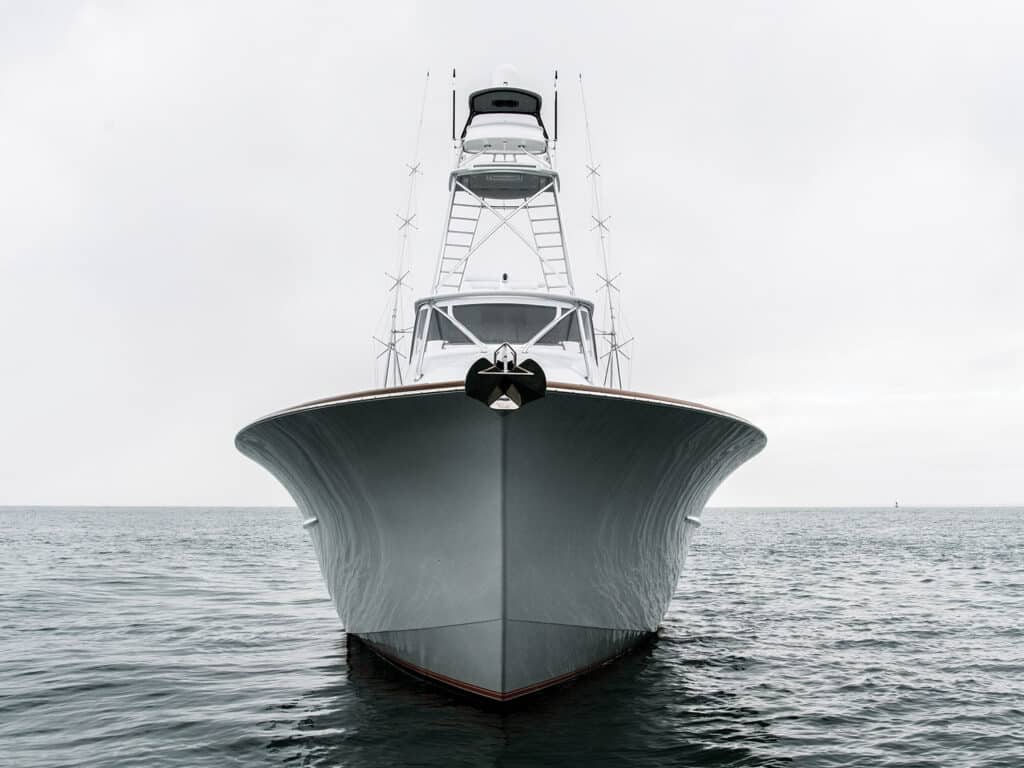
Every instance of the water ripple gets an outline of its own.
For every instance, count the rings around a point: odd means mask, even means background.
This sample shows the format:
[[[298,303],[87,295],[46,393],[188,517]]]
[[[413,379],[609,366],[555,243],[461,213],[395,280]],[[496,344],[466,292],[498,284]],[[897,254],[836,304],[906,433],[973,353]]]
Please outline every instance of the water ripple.
[[[660,633],[633,653],[581,680],[503,711],[480,707],[404,676],[341,631],[294,510],[152,509],[0,509],[0,766],[502,765],[575,764],[738,766],[1024,766],[1024,631],[1019,617],[1024,615],[1024,510],[710,510]]]

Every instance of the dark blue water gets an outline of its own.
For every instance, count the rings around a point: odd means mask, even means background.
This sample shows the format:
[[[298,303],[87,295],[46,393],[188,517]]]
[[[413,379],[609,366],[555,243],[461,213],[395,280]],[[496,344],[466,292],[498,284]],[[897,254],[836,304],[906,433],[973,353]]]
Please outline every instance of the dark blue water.
[[[406,677],[347,640],[328,600],[309,544],[294,510],[158,509],[0,509],[0,766],[528,765],[859,766],[1024,766],[1024,509],[858,510],[708,510],[661,633],[654,641],[597,673],[504,712],[483,709]]]

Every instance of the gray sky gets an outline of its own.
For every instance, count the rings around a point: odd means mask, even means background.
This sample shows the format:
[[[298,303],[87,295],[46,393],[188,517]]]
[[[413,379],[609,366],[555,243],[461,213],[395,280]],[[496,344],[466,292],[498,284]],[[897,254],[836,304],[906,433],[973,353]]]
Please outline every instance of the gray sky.
[[[596,147],[629,324],[638,341],[632,388],[696,400],[744,415],[767,431],[768,449],[724,483],[713,504],[1024,504],[1024,225],[1024,9],[1017,3],[521,3],[498,19],[485,3],[0,3],[0,504],[287,504],[287,495],[266,472],[234,451],[233,434],[253,418],[296,402],[372,386],[372,333],[382,310],[411,147],[425,69],[432,70],[414,265],[418,288],[429,280],[444,214],[450,66],[460,68],[460,91],[487,84],[496,65],[514,64],[528,87],[547,90],[552,69],[563,73],[560,167],[576,272],[589,277],[597,266],[588,233],[577,72],[584,71]]]

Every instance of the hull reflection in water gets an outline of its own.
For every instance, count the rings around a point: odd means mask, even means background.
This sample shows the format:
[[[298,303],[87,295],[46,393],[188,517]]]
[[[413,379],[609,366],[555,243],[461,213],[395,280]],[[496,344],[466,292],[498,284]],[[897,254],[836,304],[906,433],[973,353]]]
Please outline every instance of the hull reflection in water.
[[[504,702],[569,679],[623,653],[658,627],[670,600],[704,504],[723,478],[764,446],[764,434],[744,420],[701,406],[612,390],[550,383],[545,397],[520,410],[503,414],[465,396],[461,381],[350,396],[294,408],[255,422],[237,436],[238,449],[271,471],[293,496],[308,527],[328,589],[344,626],[378,652],[417,673],[480,696]]]

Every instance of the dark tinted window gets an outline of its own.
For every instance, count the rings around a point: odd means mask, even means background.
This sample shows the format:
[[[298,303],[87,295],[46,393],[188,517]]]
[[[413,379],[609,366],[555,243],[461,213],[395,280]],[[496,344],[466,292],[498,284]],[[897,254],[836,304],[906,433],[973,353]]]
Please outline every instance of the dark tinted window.
[[[555,307],[544,306],[506,304],[479,304],[453,306],[454,316],[484,343],[498,343],[507,342],[520,345],[530,340],[555,318]]]
[[[456,326],[439,311],[432,311],[428,330],[427,341],[441,340],[453,344],[468,344],[472,343]]]
[[[567,342],[580,342],[580,338],[577,320],[577,313],[573,311],[562,318],[558,324],[544,335],[538,342],[538,344],[547,344],[551,345],[560,344]]]

